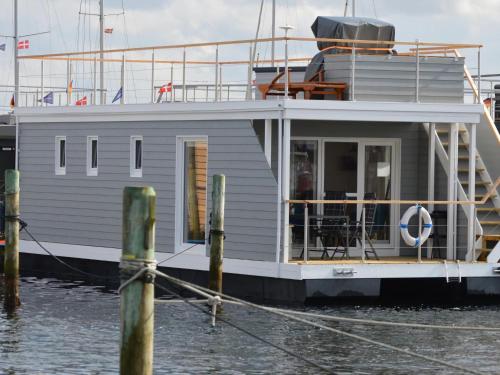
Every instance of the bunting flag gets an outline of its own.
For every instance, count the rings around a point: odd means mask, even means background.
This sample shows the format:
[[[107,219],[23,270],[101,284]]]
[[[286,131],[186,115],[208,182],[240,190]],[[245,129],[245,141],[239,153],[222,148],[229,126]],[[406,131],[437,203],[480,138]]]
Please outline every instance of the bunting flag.
[[[484,105],[488,108],[491,108],[492,102],[493,101],[491,97],[489,98],[487,98],[483,100]]]
[[[86,106],[87,104],[87,97],[85,96],[79,100],[77,100],[75,104],[78,106]]]
[[[112,34],[113,32],[113,28],[105,28],[104,31],[104,33],[108,34]]]
[[[54,98],[54,91],[53,93],[52,91],[43,97],[43,103],[52,104],[53,104]]]
[[[6,49],[6,44],[4,43],[2,44],[0,44],[0,49],[1,51],[5,51]]]
[[[73,88],[73,80],[71,80],[68,86],[66,91],[69,96],[73,95],[72,94]]]
[[[114,103],[119,100],[123,97],[123,87],[120,87],[120,88],[116,94],[112,102],[113,103]]]
[[[29,40],[20,40],[22,41],[18,41],[17,48],[19,50],[25,49],[29,49],[30,48],[30,44]]]
[[[172,92],[172,82],[170,82],[166,85],[164,85],[160,87],[159,92],[162,93]]]
[[[10,107],[12,110],[15,106],[15,97],[13,94],[10,101]]]

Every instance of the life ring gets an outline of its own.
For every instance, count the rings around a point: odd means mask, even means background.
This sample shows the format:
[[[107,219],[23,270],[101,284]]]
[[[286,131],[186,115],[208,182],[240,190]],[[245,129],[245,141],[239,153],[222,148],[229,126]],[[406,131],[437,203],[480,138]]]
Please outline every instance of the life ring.
[[[424,244],[429,237],[431,233],[432,225],[432,220],[430,215],[428,211],[423,207],[417,204],[417,205],[411,207],[406,211],[401,219],[400,223],[400,227],[401,235],[403,239],[406,244],[413,247],[417,247]],[[416,238],[410,235],[408,229],[408,224],[411,218],[415,215],[419,215],[420,213],[424,222],[423,226],[423,230],[420,236]]]

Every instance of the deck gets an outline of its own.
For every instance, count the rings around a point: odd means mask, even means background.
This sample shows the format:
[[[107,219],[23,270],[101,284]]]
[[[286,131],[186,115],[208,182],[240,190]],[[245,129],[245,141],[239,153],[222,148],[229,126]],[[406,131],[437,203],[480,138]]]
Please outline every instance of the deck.
[[[431,259],[423,258],[420,263],[416,257],[399,257],[395,256],[393,257],[383,257],[378,260],[372,259],[367,259],[363,261],[360,257],[350,257],[350,259],[341,258],[331,259],[317,259],[309,260],[306,262],[302,259],[293,259],[288,262],[292,264],[307,265],[325,265],[368,264],[437,264],[444,264],[445,259]],[[447,264],[454,264],[458,261],[449,261],[448,259]],[[479,263],[486,263],[484,262],[476,262]]]

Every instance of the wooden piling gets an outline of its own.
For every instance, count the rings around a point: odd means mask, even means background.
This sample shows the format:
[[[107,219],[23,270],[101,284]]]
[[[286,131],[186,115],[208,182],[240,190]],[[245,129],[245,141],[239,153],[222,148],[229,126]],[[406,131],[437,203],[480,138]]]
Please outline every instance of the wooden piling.
[[[121,304],[120,308],[121,320],[120,369],[120,375],[152,375],[153,367],[154,296],[154,278],[149,274],[145,274],[125,287],[121,292]],[[120,264],[122,284],[131,278],[144,266],[154,264],[155,255],[154,250],[156,194],[152,187],[125,187],[123,198],[123,241],[122,260]]]
[[[211,235],[210,261],[209,280],[209,288],[214,291],[221,293],[222,289],[223,261],[224,237],[224,220],[225,198],[225,175],[213,175],[212,196],[212,202]]]
[[[20,305],[19,290],[19,216],[20,212],[19,207],[19,171],[15,170],[5,170],[5,236],[4,259],[5,295],[4,302],[6,309],[10,310]]]

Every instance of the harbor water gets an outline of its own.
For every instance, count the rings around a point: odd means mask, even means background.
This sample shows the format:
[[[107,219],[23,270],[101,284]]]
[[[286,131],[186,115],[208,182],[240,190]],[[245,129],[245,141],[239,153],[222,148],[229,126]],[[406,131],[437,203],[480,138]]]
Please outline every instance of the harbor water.
[[[22,306],[14,313],[8,314],[3,310],[0,316],[0,374],[117,374],[119,361],[119,298],[114,289],[72,281],[65,281],[49,278],[24,277],[21,282]],[[320,374],[318,369],[244,334],[221,322],[212,329],[209,317],[186,303],[156,304],[154,358],[155,374]],[[225,305],[223,317],[258,336],[307,358],[340,374],[456,374],[458,370],[450,369],[295,322],[236,305]],[[379,326],[370,326],[341,322],[326,322],[330,326],[405,349],[444,360],[486,373],[500,374],[500,332],[427,330]],[[500,327],[500,306],[490,306],[415,307],[375,306],[308,306],[300,310],[360,318],[433,324]]]

